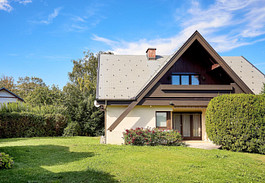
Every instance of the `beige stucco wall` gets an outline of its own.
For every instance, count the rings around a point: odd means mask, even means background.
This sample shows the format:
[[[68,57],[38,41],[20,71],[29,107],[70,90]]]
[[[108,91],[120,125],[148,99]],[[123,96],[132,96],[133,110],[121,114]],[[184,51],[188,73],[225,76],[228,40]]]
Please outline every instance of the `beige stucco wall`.
[[[202,139],[204,140],[206,139],[205,124],[205,108],[174,108],[171,106],[136,106],[121,122],[113,131],[106,130],[106,143],[109,144],[122,144],[123,142],[123,135],[122,133],[127,129],[135,128],[140,127],[146,128],[148,127],[152,128],[156,127],[155,114],[156,111],[165,111],[186,112],[202,112]],[[108,106],[106,109],[106,122],[105,126],[107,130],[110,126],[125,109],[127,107],[117,106]]]

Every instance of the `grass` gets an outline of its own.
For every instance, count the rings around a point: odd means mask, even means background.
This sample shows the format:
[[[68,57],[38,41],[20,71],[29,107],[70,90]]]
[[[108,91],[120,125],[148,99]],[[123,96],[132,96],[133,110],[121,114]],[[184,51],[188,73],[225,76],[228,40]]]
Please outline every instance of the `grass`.
[[[11,155],[14,159],[15,163],[13,168],[8,170],[0,170],[0,181],[5,183],[14,182],[38,183],[45,182],[55,183],[80,182],[265,182],[265,155],[232,152],[219,150],[209,150],[195,149],[183,147],[165,147],[161,146],[153,147],[142,147],[107,145],[103,145],[99,144],[99,138],[85,137],[73,137],[69,138],[57,137],[55,138],[28,138],[0,139],[0,152],[5,152]]]

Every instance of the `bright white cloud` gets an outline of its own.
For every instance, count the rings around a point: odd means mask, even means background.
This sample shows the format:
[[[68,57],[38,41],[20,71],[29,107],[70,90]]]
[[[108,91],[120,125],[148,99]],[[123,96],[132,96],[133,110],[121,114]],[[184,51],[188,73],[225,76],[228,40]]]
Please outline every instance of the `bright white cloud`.
[[[0,10],[3,10],[9,12],[13,10],[13,7],[9,4],[11,4],[11,1],[9,0],[0,0]],[[27,4],[32,2],[32,0],[17,0],[13,1],[21,4]]]
[[[47,19],[38,21],[31,21],[32,23],[43,24],[47,24],[47,25],[53,22],[53,18],[54,19],[58,16],[61,9],[62,9],[60,6],[59,8],[55,8],[53,12],[50,14],[49,14]]]
[[[177,22],[185,22],[180,25],[183,30],[174,36],[168,38],[148,40],[144,39],[133,42],[127,41],[115,41],[95,35],[91,39],[102,42],[110,46],[112,52],[119,54],[144,54],[148,47],[156,47],[158,54],[171,54],[179,48],[195,30],[198,30],[213,46],[217,51],[222,52],[227,51],[242,46],[253,44],[265,40],[265,0],[217,0],[211,5],[204,9],[200,5],[199,1],[193,0],[190,7],[185,15],[176,17]]]
[[[16,0],[16,2],[19,2],[21,4],[25,4],[32,3],[32,0]]]
[[[0,10],[2,10],[10,12],[13,8],[12,8],[7,0],[0,0]]]

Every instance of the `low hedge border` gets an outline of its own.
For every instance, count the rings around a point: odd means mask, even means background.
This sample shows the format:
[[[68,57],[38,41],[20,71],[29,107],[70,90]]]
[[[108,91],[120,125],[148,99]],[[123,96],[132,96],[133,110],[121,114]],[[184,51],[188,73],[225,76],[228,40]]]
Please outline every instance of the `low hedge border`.
[[[8,113],[0,113],[0,138],[8,138],[23,137],[56,136],[61,136],[63,133],[63,131],[66,126],[68,121],[67,117],[61,114],[40,114],[25,112],[10,112]]]

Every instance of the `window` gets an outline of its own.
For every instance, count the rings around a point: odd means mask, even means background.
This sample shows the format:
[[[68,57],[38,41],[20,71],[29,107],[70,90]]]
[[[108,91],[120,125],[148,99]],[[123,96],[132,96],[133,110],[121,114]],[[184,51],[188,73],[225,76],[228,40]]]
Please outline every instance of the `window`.
[[[191,75],[191,85],[199,85],[199,75]]]
[[[182,74],[182,73],[180,74],[172,74],[172,85],[199,85],[199,75],[197,74],[190,74],[186,73]]]
[[[172,75],[172,84],[175,85],[180,85],[180,75]]]
[[[168,113],[169,112],[156,112],[156,127],[160,127],[165,128],[167,127]]]

